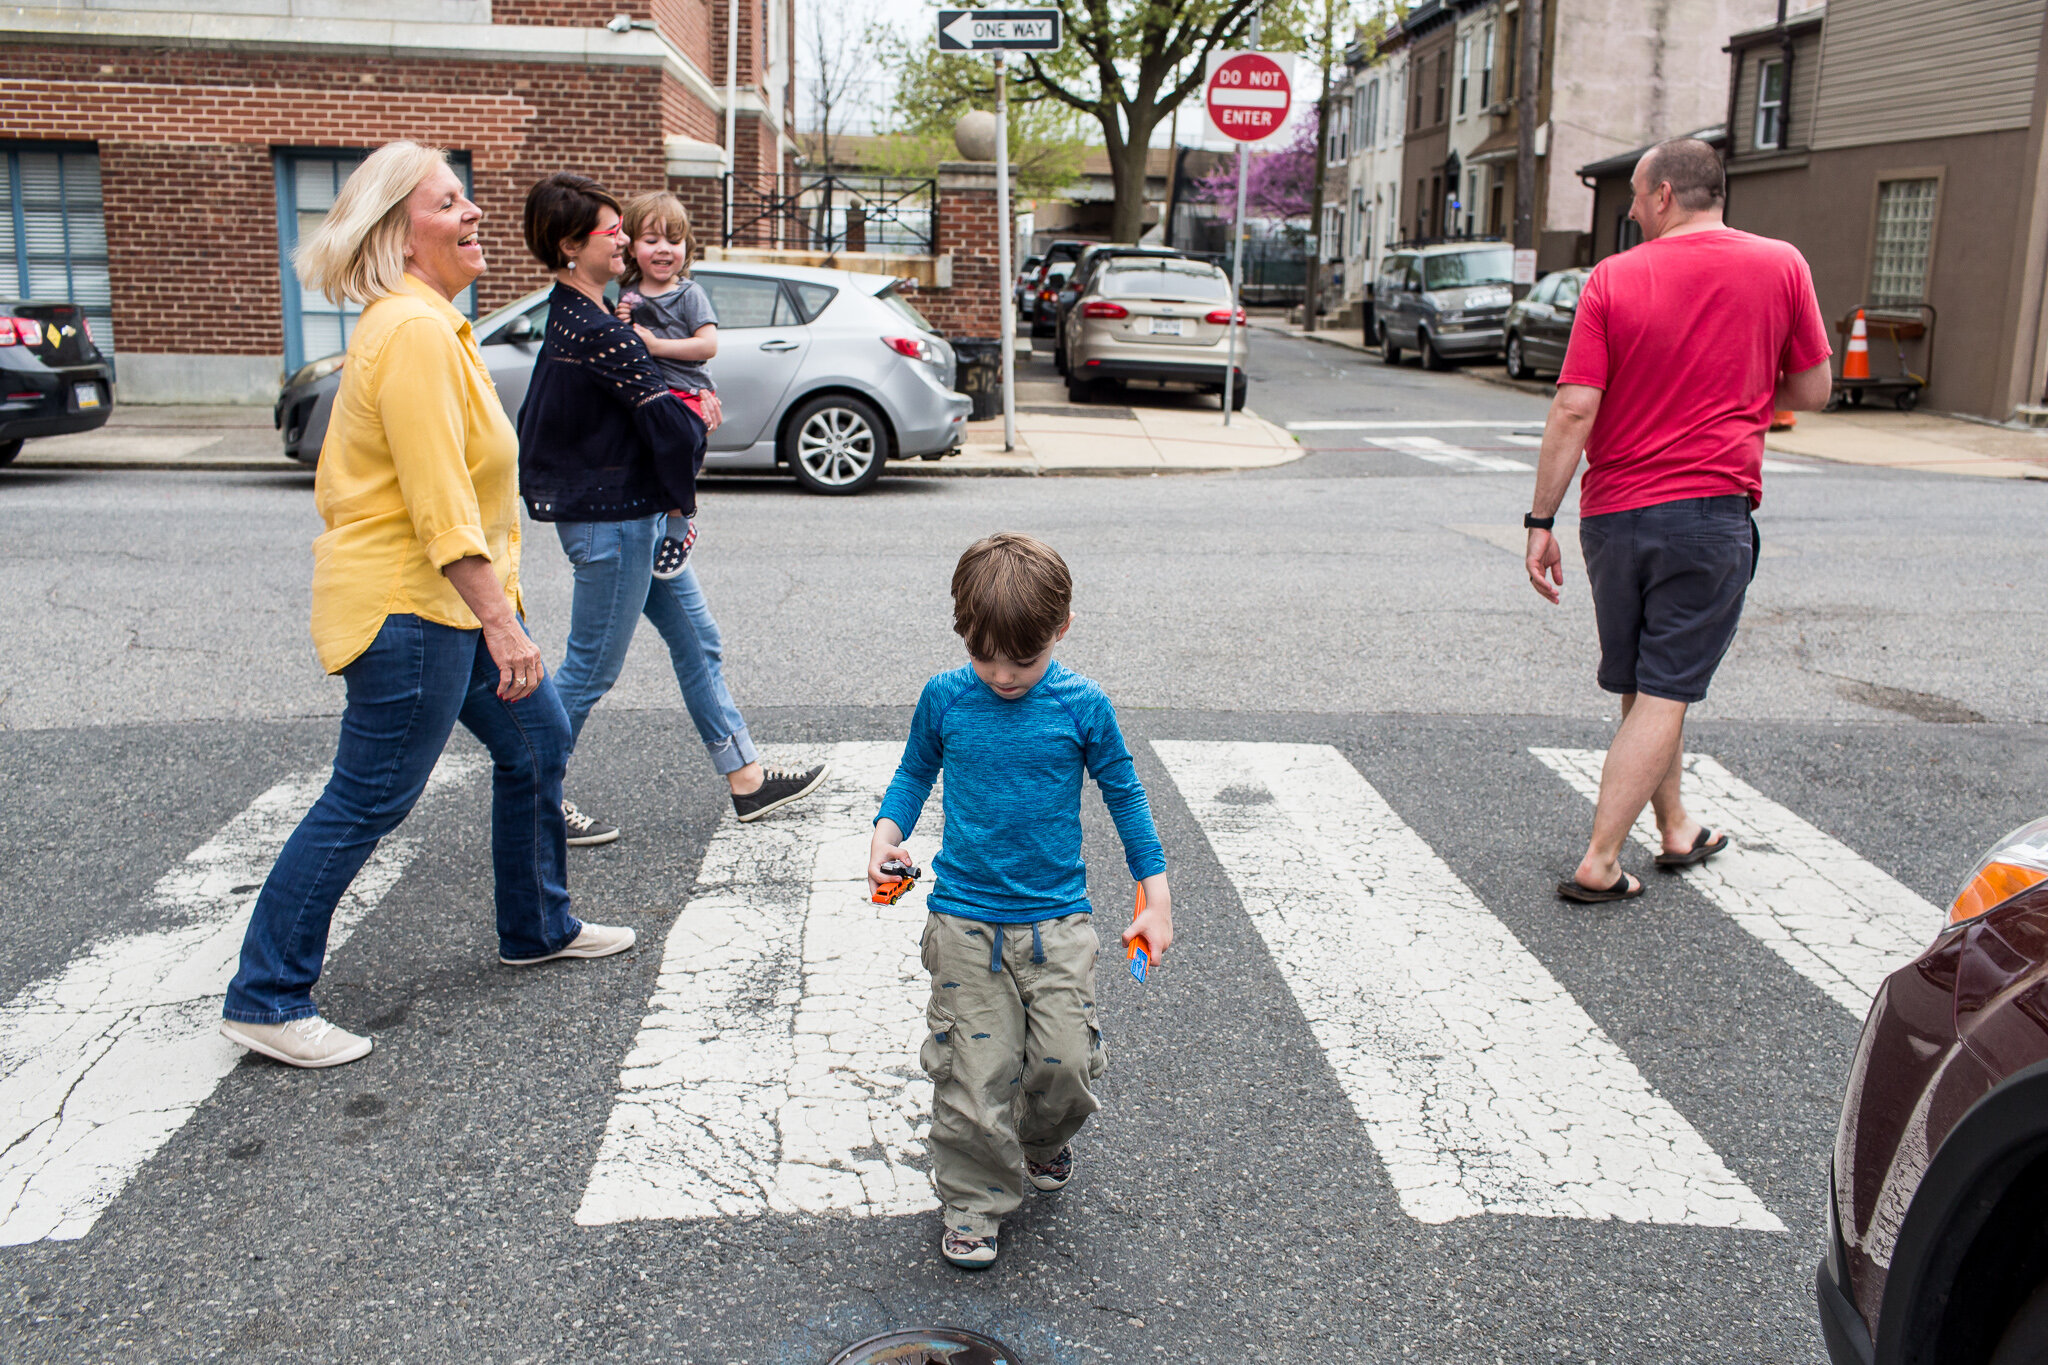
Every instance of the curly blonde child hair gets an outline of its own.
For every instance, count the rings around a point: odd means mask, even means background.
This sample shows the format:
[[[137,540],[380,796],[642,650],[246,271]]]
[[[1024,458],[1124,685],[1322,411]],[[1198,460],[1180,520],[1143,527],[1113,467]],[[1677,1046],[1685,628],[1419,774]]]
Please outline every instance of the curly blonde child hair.
[[[622,211],[622,231],[626,243],[624,272],[621,278],[621,287],[629,290],[637,285],[642,275],[631,246],[651,227],[658,227],[668,240],[681,243],[683,250],[683,262],[679,274],[686,277],[697,252],[687,209],[676,195],[663,191],[639,195],[626,203]]]

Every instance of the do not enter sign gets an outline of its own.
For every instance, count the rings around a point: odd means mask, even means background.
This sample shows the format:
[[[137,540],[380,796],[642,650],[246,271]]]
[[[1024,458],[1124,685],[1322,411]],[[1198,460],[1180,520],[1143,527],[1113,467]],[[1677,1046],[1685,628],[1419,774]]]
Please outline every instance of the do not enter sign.
[[[1287,122],[1291,111],[1293,54],[1248,52],[1228,53],[1211,53],[1205,92],[1206,109],[1212,126],[1227,140],[1244,143],[1259,142],[1277,133]]]

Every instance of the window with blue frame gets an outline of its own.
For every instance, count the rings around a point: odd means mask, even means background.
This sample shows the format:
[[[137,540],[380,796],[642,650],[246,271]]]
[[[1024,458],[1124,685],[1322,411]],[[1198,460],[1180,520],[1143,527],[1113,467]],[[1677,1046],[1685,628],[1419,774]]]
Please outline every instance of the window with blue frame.
[[[108,259],[97,150],[93,144],[0,142],[0,294],[42,301],[67,300],[85,312],[97,346],[109,355],[114,351]]]
[[[285,369],[288,374],[310,360],[345,350],[360,308],[352,302],[332,300],[303,288],[290,261],[296,245],[319,226],[349,175],[369,154],[368,149],[281,149],[275,154],[276,192],[285,337]],[[468,190],[472,188],[471,167],[466,153],[451,153],[450,162]],[[473,286],[454,300],[457,309],[473,319],[476,315]]]

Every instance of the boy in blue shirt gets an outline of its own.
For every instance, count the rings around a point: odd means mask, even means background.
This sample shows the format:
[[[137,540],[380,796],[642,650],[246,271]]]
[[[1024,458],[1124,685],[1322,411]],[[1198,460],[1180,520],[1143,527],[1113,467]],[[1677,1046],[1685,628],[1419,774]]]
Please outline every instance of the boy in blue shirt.
[[[1021,1204],[1025,1182],[1044,1192],[1061,1189],[1074,1171],[1070,1140],[1098,1105],[1089,1087],[1107,1068],[1096,1017],[1095,967],[1098,950],[1081,853],[1080,799],[1084,772],[1094,777],[1121,837],[1130,874],[1144,887],[1145,908],[1122,938],[1144,937],[1157,964],[1174,938],[1165,863],[1146,797],[1106,696],[1095,683],[1051,661],[1052,649],[1071,626],[1071,576],[1058,553],[1029,536],[1003,532],[969,546],[953,574],[955,629],[967,646],[971,665],[932,677],[922,691],[903,758],[875,822],[868,873],[872,887],[890,879],[885,860],[913,861],[903,845],[941,771],[945,779],[945,826],[921,948],[933,985],[920,1063],[934,1082],[932,1137],[934,1184],[943,1206],[942,1257],[960,1268],[983,1269],[996,1259],[1000,1219]]]

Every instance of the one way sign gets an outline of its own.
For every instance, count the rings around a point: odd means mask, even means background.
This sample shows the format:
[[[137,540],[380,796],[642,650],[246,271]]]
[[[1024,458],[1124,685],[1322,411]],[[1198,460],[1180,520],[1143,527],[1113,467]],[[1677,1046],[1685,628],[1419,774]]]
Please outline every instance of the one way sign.
[[[1061,14],[1056,9],[1023,9],[1019,10],[940,10],[938,14],[938,46],[941,51],[1056,51],[1062,46]]]

